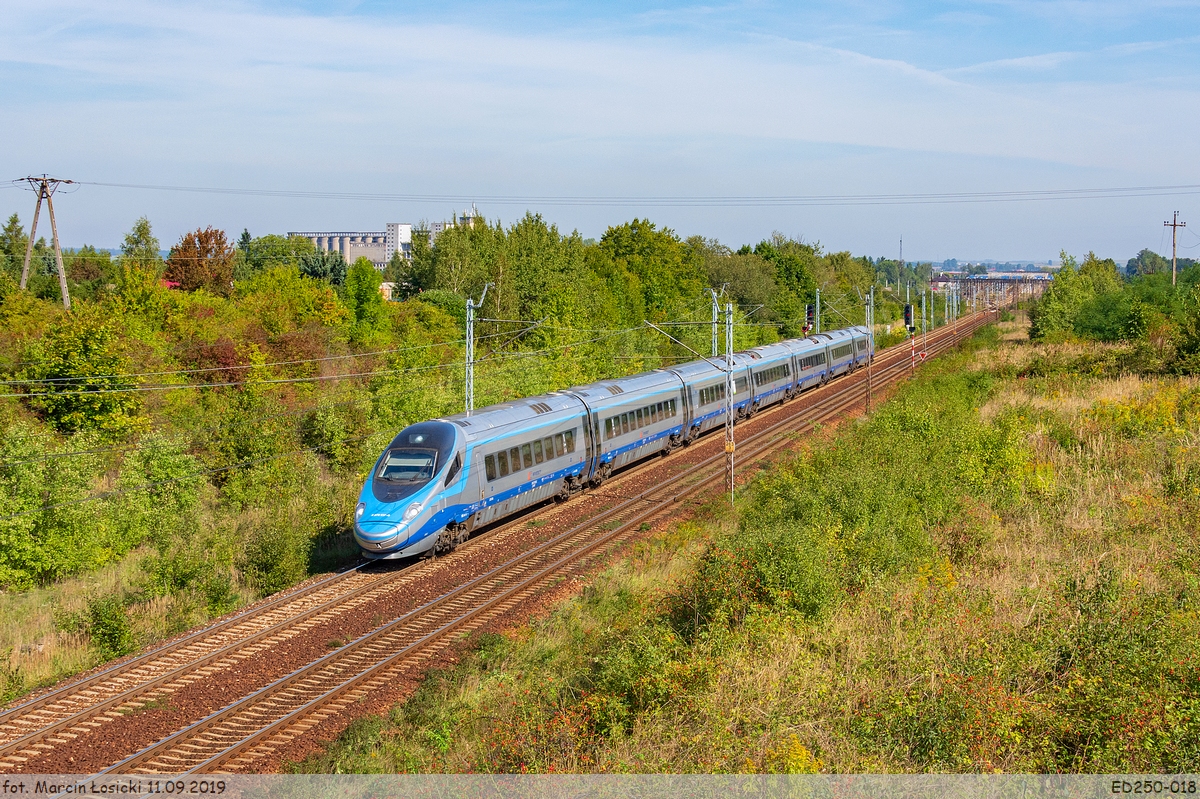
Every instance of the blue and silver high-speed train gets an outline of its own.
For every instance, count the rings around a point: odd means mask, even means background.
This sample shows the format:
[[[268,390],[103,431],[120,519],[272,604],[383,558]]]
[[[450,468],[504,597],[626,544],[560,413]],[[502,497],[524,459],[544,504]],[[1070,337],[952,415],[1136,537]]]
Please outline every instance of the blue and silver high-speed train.
[[[706,360],[698,361],[518,400],[413,425],[401,431],[381,454],[361,492],[355,515],[355,538],[367,558],[387,559],[450,551],[468,538],[473,529],[553,497],[564,499],[590,485],[597,486],[615,471],[652,454],[671,451],[726,423],[726,370]],[[853,327],[762,346],[734,355],[735,417],[743,418],[866,363],[873,356],[871,339],[865,327]]]

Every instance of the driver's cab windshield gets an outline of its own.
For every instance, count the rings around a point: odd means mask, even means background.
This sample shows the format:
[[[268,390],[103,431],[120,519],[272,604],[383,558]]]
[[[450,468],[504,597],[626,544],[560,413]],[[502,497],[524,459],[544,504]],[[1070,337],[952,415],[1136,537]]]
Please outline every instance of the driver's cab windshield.
[[[428,449],[399,448],[388,451],[382,460],[376,478],[392,482],[409,483],[429,481],[436,472],[437,458],[437,450]]]

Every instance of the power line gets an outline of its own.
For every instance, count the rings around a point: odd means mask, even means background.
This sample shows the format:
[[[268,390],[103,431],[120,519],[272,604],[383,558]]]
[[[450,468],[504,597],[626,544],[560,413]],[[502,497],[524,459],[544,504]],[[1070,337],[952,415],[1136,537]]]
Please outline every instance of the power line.
[[[1012,202],[1187,195],[1200,193],[1200,184],[1038,190],[842,195],[759,195],[629,196],[412,194],[210,187],[76,181],[80,184],[108,188],[282,198],[393,202],[440,202],[444,203],[479,202],[503,205],[612,206],[704,207],[821,206]]]
[[[447,342],[363,353],[288,361],[153,372],[79,376],[0,381],[0,385],[72,385],[67,381],[84,382],[98,380],[119,380],[150,376],[164,376],[229,371],[290,365],[296,365],[423,350],[463,343],[462,339]],[[175,389],[223,387],[250,384],[300,382],[311,380],[321,380],[378,375],[405,370],[381,370],[383,371],[289,379],[270,379],[221,383],[169,384],[132,387],[128,389],[114,389],[74,392],[79,394],[113,393],[142,390],[151,391],[162,391]],[[0,394],[1,397],[71,396],[72,392],[48,392],[39,394]],[[555,329],[574,332],[624,333],[628,330],[604,329],[579,329],[556,327]],[[476,337],[482,339],[519,335],[533,329],[536,325],[524,331],[495,333]],[[443,368],[452,364],[433,366],[412,368],[417,369]]]
[[[209,475],[279,459],[306,452],[317,452],[325,447],[315,446],[250,460],[211,469],[204,470],[182,476],[126,488],[107,491],[81,499],[62,502],[27,511],[0,517],[0,522],[38,514],[47,511],[146,490],[190,479]],[[346,442],[371,438],[379,433],[342,439],[341,442]]]
[[[429,349],[463,343],[462,339],[425,345],[387,350],[287,361],[202,368],[104,375],[72,376],[56,378],[44,378],[25,380],[8,380],[0,381],[0,385],[13,385],[60,384],[64,381],[79,381],[117,379],[125,379],[152,376],[165,376],[239,370],[314,363],[391,354]],[[498,336],[503,334],[490,334],[490,336]],[[38,365],[46,365],[45,361]]]
[[[194,443],[201,434],[214,432],[226,427],[255,424],[283,417],[300,415],[327,408],[334,408],[357,404],[363,401],[369,401],[367,397],[359,397],[354,399],[337,402],[329,402],[323,401],[316,405],[243,419],[228,420],[205,428],[179,431],[178,438],[189,439]],[[139,451],[150,449],[160,446],[160,442],[150,442],[105,448],[47,453],[40,456],[19,461],[0,461],[0,467],[21,465],[59,458],[83,455]],[[324,400],[351,392],[343,388],[326,396]],[[168,444],[181,444],[185,442],[173,441]],[[22,440],[20,437],[12,440]]]

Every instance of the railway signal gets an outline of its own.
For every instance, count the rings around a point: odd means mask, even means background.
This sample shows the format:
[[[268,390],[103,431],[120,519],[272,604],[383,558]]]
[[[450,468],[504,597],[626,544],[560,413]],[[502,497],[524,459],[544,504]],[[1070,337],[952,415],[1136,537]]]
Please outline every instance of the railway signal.
[[[904,307],[904,324],[907,331],[911,334],[915,331],[914,316],[914,308],[912,304],[906,304]]]
[[[806,304],[806,320],[805,331],[811,331],[815,330],[815,304]]]

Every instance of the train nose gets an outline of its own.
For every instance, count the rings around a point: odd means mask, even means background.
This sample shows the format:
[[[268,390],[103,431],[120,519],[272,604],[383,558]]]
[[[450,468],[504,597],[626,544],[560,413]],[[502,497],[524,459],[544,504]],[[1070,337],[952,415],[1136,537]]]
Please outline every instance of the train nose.
[[[354,538],[363,550],[370,552],[385,552],[394,548],[402,542],[404,530],[407,526],[404,522],[398,523],[392,519],[359,519],[354,525]]]

